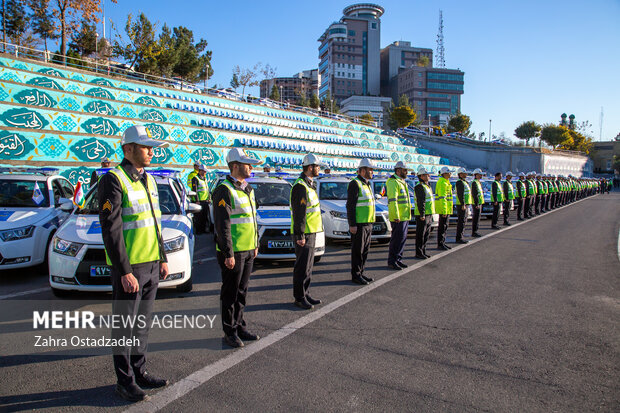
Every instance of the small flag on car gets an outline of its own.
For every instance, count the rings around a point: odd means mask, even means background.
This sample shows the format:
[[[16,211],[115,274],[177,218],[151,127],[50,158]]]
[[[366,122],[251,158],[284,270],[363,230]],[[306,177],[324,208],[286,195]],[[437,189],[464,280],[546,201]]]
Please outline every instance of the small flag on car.
[[[83,208],[85,203],[85,198],[81,180],[80,182],[79,180],[74,190],[73,201],[72,199],[73,204],[79,208]]]
[[[38,205],[40,205],[45,199],[45,198],[41,191],[39,185],[38,187],[38,182],[35,182],[35,184],[32,197],[33,201]]]

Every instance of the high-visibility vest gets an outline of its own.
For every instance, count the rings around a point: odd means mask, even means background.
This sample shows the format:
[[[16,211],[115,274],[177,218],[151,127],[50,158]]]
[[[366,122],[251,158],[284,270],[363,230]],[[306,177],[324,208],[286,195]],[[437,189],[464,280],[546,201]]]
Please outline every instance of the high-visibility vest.
[[[194,170],[191,172],[190,172],[187,178],[187,188],[188,186],[189,190],[193,190],[192,185],[192,181],[194,177],[198,176],[198,172]],[[198,196],[190,196],[190,200],[193,202],[197,201]]]
[[[397,220],[402,221],[409,221],[411,218],[411,202],[407,183],[400,177],[394,175],[386,181],[386,188],[388,200],[389,219],[392,223]]]
[[[133,182],[122,167],[119,165],[109,171],[118,178],[122,189],[121,210],[121,217],[123,229],[123,237],[126,251],[131,265],[156,261],[162,258],[158,236],[161,225],[161,212],[159,206],[159,197],[157,185],[154,178],[146,172],[148,191],[140,180]],[[106,250],[106,261],[108,265],[112,265],[111,261]]]
[[[422,182],[420,182],[417,186],[421,185],[424,190],[425,194],[425,208],[424,215],[430,215],[435,214],[435,203],[433,194],[432,190],[429,185]],[[417,216],[421,215],[418,206],[417,201],[415,198],[415,191],[414,194],[414,206],[415,204],[414,213]]]
[[[517,187],[517,189],[516,194],[518,198],[525,198],[527,195],[526,182],[521,180],[519,180],[516,185]]]
[[[206,180],[206,176],[205,178],[200,177],[200,175],[196,175],[197,181],[198,181],[197,190],[197,195],[198,201],[207,201],[209,200],[209,196],[208,185]]]
[[[356,223],[361,224],[375,222],[375,203],[374,197],[369,185],[366,185],[357,177],[353,179],[357,184],[359,189],[356,207]]]
[[[248,251],[256,249],[258,245],[258,238],[256,214],[256,203],[253,189],[249,195],[241,189],[237,189],[228,179],[224,179],[218,187],[223,185],[229,190],[231,201],[231,212],[230,217],[233,252]],[[216,243],[216,248],[219,250]]]
[[[293,187],[298,184],[302,185],[306,191],[306,207],[305,226],[304,233],[309,234],[323,232],[323,227],[319,199],[315,190],[306,184],[303,178],[299,178],[294,182]],[[294,223],[294,214],[291,214],[291,232],[293,231]],[[291,195],[293,189],[291,187]]]
[[[502,185],[500,181],[495,180],[492,182],[491,195],[491,202],[503,202],[505,197],[504,196]],[[497,188],[497,195],[498,193],[497,199],[495,199],[493,187],[496,186]]]
[[[514,200],[515,198],[515,191],[511,181],[505,180],[507,181],[505,181],[508,187],[508,190],[506,194],[505,193],[506,200]]]
[[[543,194],[548,194],[549,190],[548,192],[548,186],[546,181],[541,181],[542,183],[543,190]]]
[[[435,189],[435,209],[437,214],[443,215],[447,215],[452,214],[453,210],[453,201],[452,188],[451,184],[448,180],[443,177],[439,177]]]
[[[461,181],[463,185],[463,195],[464,203],[465,205],[469,205],[473,204],[473,200],[471,192],[471,189],[468,182],[464,179],[459,179],[460,183]],[[457,195],[456,199],[456,203],[457,205],[461,205],[458,195]]]
[[[536,190],[536,186],[532,180],[529,179],[525,182],[527,182],[527,189],[528,195],[536,195],[537,191]]]
[[[484,203],[484,195],[481,183],[480,182],[478,179],[474,179],[472,185],[475,185],[477,189],[477,197],[478,205],[483,205]]]

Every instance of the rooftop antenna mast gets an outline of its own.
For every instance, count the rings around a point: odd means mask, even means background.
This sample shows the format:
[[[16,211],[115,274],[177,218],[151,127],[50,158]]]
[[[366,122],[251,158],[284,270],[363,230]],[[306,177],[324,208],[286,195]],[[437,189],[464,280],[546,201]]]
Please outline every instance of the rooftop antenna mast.
[[[443,20],[442,9],[439,12],[439,27],[437,37],[437,47],[435,59],[435,63],[436,67],[441,68],[445,68],[445,52],[444,45],[443,24]]]

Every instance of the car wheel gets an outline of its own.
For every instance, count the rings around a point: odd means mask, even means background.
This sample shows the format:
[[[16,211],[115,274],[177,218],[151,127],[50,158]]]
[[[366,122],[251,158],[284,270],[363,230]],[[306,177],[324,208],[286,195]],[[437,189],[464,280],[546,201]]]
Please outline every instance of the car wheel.
[[[65,298],[71,295],[71,291],[69,290],[57,289],[52,287],[51,289],[54,296],[60,298]]]
[[[190,279],[185,282],[184,283],[177,286],[176,287],[177,291],[187,293],[187,292],[191,292],[193,288],[193,284],[191,276]]]
[[[314,259],[314,263],[316,263],[320,262],[320,261],[322,257],[323,256],[315,256]]]
[[[390,239],[389,238],[385,238],[383,239],[379,239],[377,240],[379,244],[385,244],[390,242]]]
[[[48,273],[49,269],[49,264],[48,266],[49,260],[49,247],[53,238],[55,231],[50,234],[46,244],[46,247],[44,256],[44,260],[39,266],[40,271],[46,274]]]

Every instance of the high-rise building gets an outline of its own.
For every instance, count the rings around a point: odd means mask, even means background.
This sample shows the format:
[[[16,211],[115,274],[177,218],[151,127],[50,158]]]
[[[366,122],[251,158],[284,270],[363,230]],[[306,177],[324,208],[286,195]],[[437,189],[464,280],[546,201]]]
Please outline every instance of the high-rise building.
[[[419,120],[428,121],[429,115],[433,124],[445,124],[450,116],[459,113],[461,105],[460,98],[464,91],[464,72],[457,69],[448,69],[414,66],[400,72],[396,77],[397,95],[406,95]]]
[[[318,97],[318,90],[320,82],[320,76],[317,69],[310,69],[298,73],[290,77],[278,77],[270,79],[266,79],[260,82],[260,98],[267,98],[271,95],[272,87],[275,85],[278,89],[281,101],[292,104],[297,104],[303,95],[308,101],[315,93]]]
[[[432,67],[433,55],[433,50],[428,48],[412,47],[410,41],[396,41],[380,50],[381,74],[381,95],[392,98],[395,103],[398,101],[398,92],[396,84],[396,76],[402,71],[414,66],[419,66],[421,57],[425,57],[429,60],[427,66]]]
[[[350,96],[357,95],[369,95],[378,96],[380,92],[380,18],[384,12],[383,7],[375,4],[364,3],[348,6],[343,11],[343,15],[339,22],[332,23],[319,38],[319,72],[321,79],[319,96],[322,100],[330,91],[332,98],[339,102]]]

